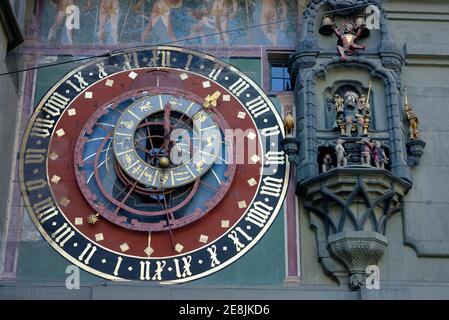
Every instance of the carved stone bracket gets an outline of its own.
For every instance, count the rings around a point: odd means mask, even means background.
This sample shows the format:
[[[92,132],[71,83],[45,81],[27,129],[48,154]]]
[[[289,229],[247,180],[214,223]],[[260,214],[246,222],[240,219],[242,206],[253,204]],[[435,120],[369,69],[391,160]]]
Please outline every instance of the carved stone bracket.
[[[410,140],[410,141],[406,143],[407,149],[408,159],[408,165],[411,166],[415,166],[419,164],[419,161],[424,152],[424,149],[426,144],[424,141],[420,140]]]
[[[304,198],[304,207],[310,211],[311,223],[317,234],[318,242],[327,247],[327,252],[319,248],[318,253],[319,260],[326,272],[341,283],[345,277],[341,267],[343,265],[346,270],[346,281],[352,289],[358,289],[365,280],[365,271],[368,265],[375,263],[383,254],[388,242],[384,235],[388,219],[395,213],[401,211],[403,198],[411,186],[409,182],[396,177],[386,170],[359,166],[352,166],[348,167],[332,169],[327,173],[305,182],[302,186],[302,194]]]
[[[350,272],[349,281],[349,287],[352,289],[360,289],[363,284],[366,283],[366,270],[368,266],[377,262],[382,256],[388,244],[387,238],[375,232],[351,231],[349,232],[344,232],[329,236],[328,241],[329,250],[340,260],[346,265]]]

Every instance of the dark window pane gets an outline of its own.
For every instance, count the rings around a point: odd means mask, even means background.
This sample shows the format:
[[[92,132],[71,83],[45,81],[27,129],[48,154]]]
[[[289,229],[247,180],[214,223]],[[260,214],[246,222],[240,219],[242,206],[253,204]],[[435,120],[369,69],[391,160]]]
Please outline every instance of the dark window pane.
[[[284,91],[284,87],[283,80],[281,79],[272,79],[272,85],[271,90],[274,91]]]
[[[284,68],[279,66],[272,66],[271,71],[271,76],[273,77],[277,77],[282,78],[283,76],[283,72]]]
[[[286,79],[285,81],[284,79],[284,89],[285,91],[289,91],[293,89],[291,87],[291,83],[290,79]]]

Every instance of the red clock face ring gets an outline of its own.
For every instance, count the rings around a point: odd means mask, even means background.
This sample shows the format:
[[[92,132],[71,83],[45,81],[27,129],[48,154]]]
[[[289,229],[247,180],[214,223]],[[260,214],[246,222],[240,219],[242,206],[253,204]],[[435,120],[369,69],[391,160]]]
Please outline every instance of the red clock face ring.
[[[212,273],[230,264],[252,247],[268,229],[280,208],[287,183],[287,167],[284,154],[279,149],[283,135],[281,121],[272,104],[252,81],[224,62],[192,51],[171,47],[159,47],[117,54],[88,64],[67,75],[46,95],[33,116],[23,143],[21,157],[21,170],[24,197],[33,220],[50,244],[72,262],[95,274],[111,279],[116,278],[173,282],[192,280]]]

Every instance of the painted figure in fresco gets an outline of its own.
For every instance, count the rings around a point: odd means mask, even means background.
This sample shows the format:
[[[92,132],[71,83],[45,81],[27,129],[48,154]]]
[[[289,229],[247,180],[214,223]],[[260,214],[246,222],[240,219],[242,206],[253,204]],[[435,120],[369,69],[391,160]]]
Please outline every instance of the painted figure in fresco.
[[[362,144],[360,145],[361,157],[362,165],[371,165],[371,156],[374,146],[373,141],[367,138],[363,138],[362,140]]]
[[[205,28],[214,29],[214,23],[213,18],[210,17],[210,9],[204,7],[202,8],[194,9],[190,9],[187,11],[188,15],[198,21],[191,25],[189,32],[189,38],[200,37],[202,45],[206,45],[206,36],[205,38],[206,33]]]
[[[66,15],[66,8],[74,4],[72,0],[52,0],[51,3],[55,6],[56,10],[55,18],[54,22],[50,28],[49,33],[47,39],[48,42],[52,42],[56,40],[57,33],[58,29],[64,25],[63,28],[66,34],[68,43],[73,45],[72,30],[65,27]]]
[[[345,149],[343,145],[345,141],[341,139],[338,139],[336,143],[335,150],[335,151],[337,158],[337,167],[343,167],[347,166],[348,157]]]
[[[352,56],[356,50],[364,50],[366,49],[365,45],[359,45],[355,42],[361,37],[363,31],[363,27],[357,28],[353,22],[347,22],[343,24],[344,32],[342,33],[335,24],[332,27],[334,32],[337,36],[339,40],[337,46],[340,56],[341,61],[346,61],[346,55]]]
[[[167,36],[173,41],[177,40],[174,31],[171,21],[170,13],[172,9],[179,8],[182,6],[182,0],[156,0],[153,5],[150,16],[148,24],[141,36],[141,42],[143,43],[150,38],[151,33],[154,27],[159,20],[161,20],[167,30]],[[142,6],[145,2],[145,0],[139,0],[134,8],[135,12],[141,15],[141,10]]]
[[[229,22],[232,19],[236,16],[238,8],[238,4],[237,0],[214,0],[212,6],[210,14],[213,19],[215,30],[218,33],[219,41],[221,41],[221,44],[227,44],[229,40],[229,35],[224,31],[227,31]]]
[[[105,34],[107,22],[109,21],[111,26],[111,36],[113,45],[118,43],[118,25],[120,10],[119,0],[99,0],[99,24],[98,28],[97,39],[99,44],[103,44],[105,40]],[[86,10],[90,10],[92,7],[92,0],[87,0],[86,6]]]
[[[284,22],[277,24],[270,24],[271,22],[283,20],[287,20],[287,13],[288,9],[287,4],[285,0],[262,0],[261,13],[261,21],[262,29],[268,39],[270,40],[273,45],[277,45],[277,30],[280,26],[281,31],[286,31],[286,23]],[[280,13],[277,12],[279,8]]]
[[[387,164],[389,159],[387,157],[384,149],[382,146],[380,141],[375,141],[374,143],[373,156],[374,159],[373,160],[375,164],[376,167],[379,168],[385,169],[385,165]]]

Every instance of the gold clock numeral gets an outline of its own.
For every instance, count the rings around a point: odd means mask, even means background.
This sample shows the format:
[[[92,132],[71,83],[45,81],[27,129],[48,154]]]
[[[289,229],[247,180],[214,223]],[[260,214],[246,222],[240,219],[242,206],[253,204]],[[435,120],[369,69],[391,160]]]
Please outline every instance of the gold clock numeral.
[[[214,68],[211,72],[210,71],[209,78],[216,81],[218,78],[218,77],[224,69],[223,67],[215,63]]]
[[[181,261],[176,258],[173,260],[175,264],[176,276],[178,278],[184,278],[192,275],[192,273],[190,269],[191,265],[192,258],[189,254],[189,256],[185,257],[182,258],[182,268],[181,265]]]
[[[121,264],[123,260],[123,259],[120,255],[117,259],[117,262],[113,272],[114,275],[117,276],[119,275],[119,271]]]
[[[234,84],[229,87],[229,90],[233,93],[238,97],[250,87],[250,86],[243,78],[239,78]]]
[[[123,55],[124,59],[123,70],[129,70],[137,68],[141,68],[140,67],[137,54],[138,53],[134,52],[132,53],[127,53]]]
[[[35,137],[47,138],[50,134],[50,130],[54,127],[55,121],[53,120],[45,119],[41,118],[37,118],[34,123],[33,128],[32,126],[30,136]]]
[[[171,52],[169,51],[157,50],[153,50],[152,53],[152,57],[148,65],[150,67],[155,67],[159,66],[159,60],[161,60],[160,62],[160,66],[165,67],[170,67],[171,65]]]
[[[261,130],[262,135],[264,135],[266,137],[279,135],[281,133],[280,128],[277,124],[276,126],[268,128],[265,128]]]
[[[42,110],[46,112],[52,116],[58,116],[61,114],[61,110],[64,110],[70,102],[70,98],[68,98],[62,95],[57,92],[54,92],[47,101],[42,109]]]
[[[276,197],[280,197],[281,192],[283,184],[284,179],[278,179],[268,176],[263,179],[263,184],[261,187],[261,194]]]
[[[82,252],[78,259],[79,260],[83,262],[87,265],[89,264],[90,260],[95,252],[97,251],[97,247],[91,245],[93,244],[89,243],[86,246],[86,247]]]
[[[253,238],[248,235],[241,227],[237,227],[236,229],[229,232],[228,237],[229,238],[232,240],[237,252],[240,252],[245,246],[240,240],[238,234],[242,235],[247,241],[251,241]]]
[[[192,61],[193,57],[190,53],[187,58],[187,60],[186,65],[184,69],[187,71],[189,71]]]
[[[45,149],[36,149],[30,148],[25,151],[25,157],[24,155],[25,163],[26,165],[31,164],[40,164],[44,162],[45,160],[45,154],[47,150]]]
[[[75,232],[66,224],[68,223],[65,223],[50,236],[55,239],[55,242],[59,244],[60,247],[64,247],[65,243],[75,235]]]
[[[150,261],[146,260],[148,261],[140,261],[140,280],[151,280],[150,271]]]
[[[102,79],[108,76],[108,73],[106,73],[105,68],[105,63],[97,63],[96,65],[98,69],[98,75],[99,79]]]
[[[29,192],[37,190],[42,189],[47,186],[47,182],[46,181],[42,179],[37,179],[39,180],[30,180],[25,182],[25,185],[28,192]]]
[[[265,157],[267,160],[265,164],[268,165],[281,165],[285,164],[285,153],[282,151],[268,151],[265,155]]]
[[[82,72],[79,72],[74,75],[74,76],[77,81],[78,81],[78,85],[75,85],[72,80],[67,80],[66,83],[72,87],[76,92],[80,92],[88,86],[89,84],[87,83],[82,75]]]
[[[59,213],[53,200],[50,196],[48,198],[37,203],[33,205],[33,210],[38,220],[40,220],[40,223],[43,223],[54,217]]]
[[[258,96],[257,98],[252,100],[247,103],[246,102],[246,106],[255,119],[256,118],[270,111],[270,109],[265,101],[262,97],[263,96]]]
[[[247,221],[261,228],[265,225],[271,214],[274,208],[260,201],[259,201],[255,203],[254,202],[253,208],[250,209],[248,214],[245,218],[245,221]]]

